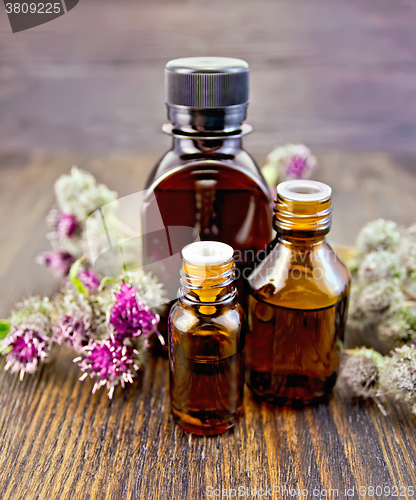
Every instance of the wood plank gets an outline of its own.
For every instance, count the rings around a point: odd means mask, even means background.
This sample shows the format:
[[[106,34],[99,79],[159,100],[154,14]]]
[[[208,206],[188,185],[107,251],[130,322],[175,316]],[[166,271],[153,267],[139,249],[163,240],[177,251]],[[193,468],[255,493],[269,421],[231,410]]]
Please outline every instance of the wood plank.
[[[215,438],[194,438],[180,431],[170,420],[166,392],[168,371],[167,361],[160,359],[149,364],[142,386],[138,383],[124,394],[119,390],[111,404],[104,393],[90,395],[91,383],[83,385],[77,382],[77,369],[71,365],[69,353],[60,352],[60,362],[43,370],[37,389],[33,387],[34,377],[21,383],[7,373],[1,372],[0,386],[12,384],[13,391],[7,395],[0,425],[2,440],[2,464],[0,486],[3,499],[16,490],[24,498],[80,498],[121,498],[128,492],[138,498],[205,498],[208,486],[223,488],[265,488],[279,485],[294,489],[343,489],[380,484],[388,486],[414,484],[414,449],[400,446],[400,442],[414,438],[415,418],[409,419],[405,411],[391,409],[390,417],[384,417],[373,406],[351,403],[338,388],[329,407],[322,406],[303,412],[281,412],[257,406],[246,393],[245,417],[234,430]],[[24,418],[17,421],[13,418],[17,404]],[[401,438],[393,446],[391,429]]]
[[[345,0],[295,0],[256,0],[255,7],[251,0],[212,1],[208,6],[202,1],[171,0],[145,1],[117,0],[81,1],[69,14],[52,22],[18,34],[12,34],[5,13],[0,18],[0,103],[2,114],[0,132],[3,149],[31,151],[34,147],[104,151],[126,149],[156,153],[167,147],[168,141],[159,131],[166,118],[163,94],[163,68],[167,61],[176,57],[207,55],[230,56],[246,59],[252,67],[250,118],[256,132],[247,141],[253,153],[262,154],[277,144],[302,142],[321,150],[375,151],[416,153],[416,102],[414,98],[416,29],[416,10],[413,2]]]

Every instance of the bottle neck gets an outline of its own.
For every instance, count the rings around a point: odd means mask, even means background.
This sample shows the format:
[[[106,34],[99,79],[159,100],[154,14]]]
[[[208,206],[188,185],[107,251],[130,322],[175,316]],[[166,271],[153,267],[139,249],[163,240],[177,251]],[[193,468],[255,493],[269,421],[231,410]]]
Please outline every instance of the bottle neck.
[[[192,154],[199,151],[205,154],[212,152],[224,154],[235,155],[237,151],[242,149],[242,137],[252,131],[251,126],[242,122],[246,119],[247,104],[218,108],[196,109],[183,106],[167,105],[169,122],[163,126],[163,131],[173,137],[173,148]]]
[[[186,305],[197,307],[202,314],[211,314],[215,312],[218,306],[228,305],[235,299],[237,292],[233,283],[235,276],[235,265],[233,260],[220,264],[207,266],[191,264],[183,259],[180,282],[181,286],[178,296],[179,300]]]
[[[304,240],[306,239],[311,242],[323,240],[330,229],[332,218],[332,206],[330,198],[319,202],[315,200],[309,201],[299,201],[287,199],[277,194],[276,203],[274,210],[273,226],[276,232],[280,235],[280,239],[284,239],[295,242]]]
[[[247,103],[244,104],[219,108],[196,109],[183,106],[167,105],[169,123],[163,126],[163,131],[177,139],[203,140],[216,142],[220,141],[234,141],[251,132],[252,128],[248,125],[243,123],[246,117]]]
[[[192,138],[173,136],[173,149],[177,150],[179,155],[188,154],[194,154],[196,153],[222,155],[231,155],[234,157],[242,148],[242,139],[229,137],[230,138],[221,138],[200,139],[197,137]]]
[[[231,134],[235,135],[241,129],[243,121],[246,119],[247,103],[246,104],[231,106],[220,108],[212,108],[200,109],[190,108],[185,106],[167,105],[168,113],[168,118],[175,129],[187,133],[193,134],[198,133],[211,134]]]

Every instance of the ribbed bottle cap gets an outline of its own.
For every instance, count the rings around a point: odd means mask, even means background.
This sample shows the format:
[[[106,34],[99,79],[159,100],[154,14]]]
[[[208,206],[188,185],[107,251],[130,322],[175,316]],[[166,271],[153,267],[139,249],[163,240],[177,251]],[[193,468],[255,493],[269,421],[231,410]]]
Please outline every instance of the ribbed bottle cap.
[[[172,60],[165,67],[165,100],[167,104],[195,108],[220,108],[248,103],[249,93],[249,65],[244,61],[239,59],[218,57],[192,57]]]

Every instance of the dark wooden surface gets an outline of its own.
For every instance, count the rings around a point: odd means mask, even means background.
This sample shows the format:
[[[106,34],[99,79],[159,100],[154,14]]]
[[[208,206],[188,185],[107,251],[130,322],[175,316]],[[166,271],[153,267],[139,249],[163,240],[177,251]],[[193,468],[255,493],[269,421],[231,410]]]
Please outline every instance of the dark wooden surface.
[[[232,56],[247,59],[252,69],[251,101],[248,118],[258,133],[246,138],[251,150],[262,155],[277,144],[300,141],[318,149],[330,149],[416,153],[416,102],[414,92],[416,77],[416,3],[412,0],[226,0],[82,0],[71,12],[48,24],[12,35],[4,7],[0,9],[0,131],[2,149],[30,150],[36,147],[103,150],[112,149],[159,152],[168,141],[159,132],[165,117],[163,98],[163,68],[168,60],[179,57],[202,55]]]
[[[34,376],[26,376],[23,382],[3,370],[4,360],[0,365],[0,499],[7,499],[187,499],[228,498],[208,496],[211,489],[283,487],[308,491],[308,495],[275,494],[272,498],[326,498],[369,498],[373,496],[357,494],[357,488],[370,487],[416,486],[416,421],[405,408],[383,400],[388,416],[384,416],[374,404],[352,401],[344,386],[337,386],[331,404],[302,412],[280,412],[255,404],[246,391],[245,416],[234,430],[213,438],[192,438],[175,427],[169,415],[167,363],[164,359],[151,360],[143,376],[127,390],[118,389],[111,403],[103,390],[92,396],[90,381],[78,382],[79,372],[73,363],[70,350],[62,349],[57,358]],[[140,189],[155,157],[120,154],[106,156],[39,153],[0,155],[0,280],[0,316],[7,316],[11,305],[23,295],[34,292],[52,294],[57,285],[44,269],[34,263],[35,254],[47,247],[44,218],[53,202],[52,185],[58,175],[67,171],[73,163],[88,169],[123,196]],[[335,213],[331,242],[352,244],[360,225],[379,216],[390,217],[403,224],[414,222],[416,212],[416,168],[413,159],[382,154],[360,154],[323,153],[318,155],[321,166],[317,178],[333,185]],[[261,498],[249,492],[244,498]],[[396,498],[383,493],[382,499]]]

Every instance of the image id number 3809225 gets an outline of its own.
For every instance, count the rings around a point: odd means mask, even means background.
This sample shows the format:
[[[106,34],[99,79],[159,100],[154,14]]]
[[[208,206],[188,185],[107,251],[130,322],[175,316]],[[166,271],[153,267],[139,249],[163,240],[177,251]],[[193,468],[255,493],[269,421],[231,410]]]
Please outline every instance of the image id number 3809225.
[[[42,3],[40,2],[34,3],[35,2],[27,3],[9,2],[5,4],[6,6],[6,10],[7,14],[12,14],[29,13],[36,14],[34,13],[43,14],[58,14],[63,13],[61,3]]]

